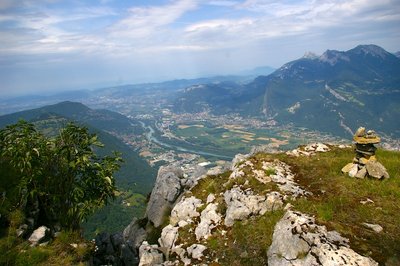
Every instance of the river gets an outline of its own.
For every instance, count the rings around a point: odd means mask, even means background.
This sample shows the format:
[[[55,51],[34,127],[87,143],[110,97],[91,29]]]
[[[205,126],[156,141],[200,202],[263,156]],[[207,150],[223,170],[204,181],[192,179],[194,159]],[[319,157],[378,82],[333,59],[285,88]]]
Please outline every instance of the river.
[[[232,160],[232,157],[206,152],[205,151],[193,150],[189,149],[176,145],[169,144],[162,141],[158,139],[154,136],[155,130],[150,126],[141,121],[139,121],[143,128],[145,129],[146,133],[146,137],[148,141],[153,142],[165,148],[183,152],[191,153],[210,157],[214,157],[222,159],[231,160]]]

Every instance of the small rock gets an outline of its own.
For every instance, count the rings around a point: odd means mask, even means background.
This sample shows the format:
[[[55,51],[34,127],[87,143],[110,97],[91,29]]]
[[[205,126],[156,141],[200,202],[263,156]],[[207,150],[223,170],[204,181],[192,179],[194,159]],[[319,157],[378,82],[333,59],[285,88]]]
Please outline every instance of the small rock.
[[[29,238],[28,241],[32,244],[30,245],[35,246],[41,243],[47,241],[50,235],[50,229],[45,226],[41,226],[35,230]]]
[[[373,203],[375,202],[368,198],[365,200],[361,200],[360,203],[364,205],[368,203]]]
[[[201,206],[203,205],[201,200],[196,198],[192,196],[188,198],[183,197],[174,207],[171,212],[170,222],[172,225],[176,225],[180,221],[182,221],[191,222],[193,217],[197,217],[201,215],[200,214],[196,209]]]
[[[362,167],[357,173],[355,176],[357,178],[362,179],[366,177],[367,173],[367,171],[365,167]]]
[[[349,176],[351,177],[355,177],[356,173],[357,175],[358,170],[358,166],[357,164],[353,164],[353,165],[348,173]]]
[[[385,178],[389,178],[389,174],[387,172],[386,168],[380,163],[376,161],[372,161],[370,160],[365,166],[369,176],[379,179]]]
[[[202,260],[200,259],[203,257],[203,253],[207,248],[206,246],[199,244],[194,244],[187,248],[187,249],[188,254],[194,259]]]
[[[353,168],[354,164],[353,163],[349,163],[345,165],[341,170],[342,173],[349,173],[352,168]]]
[[[207,204],[213,202],[215,199],[215,195],[211,193],[211,194],[208,195],[207,198],[206,202]]]
[[[383,231],[383,230],[382,226],[381,226],[377,224],[363,223],[364,227],[369,228],[367,229],[372,229],[374,232],[379,233]]]
[[[178,227],[175,227],[171,225],[167,225],[167,226],[163,228],[161,235],[161,236],[158,241],[161,247],[165,247],[169,249],[173,248],[173,247],[178,236]]]
[[[195,230],[196,239],[199,240],[203,238],[206,239],[211,235],[211,230],[213,229],[220,223],[221,219],[221,215],[217,213],[217,204],[211,203],[209,204],[208,204],[206,208],[202,211],[200,219],[201,219],[200,223],[198,225]]]
[[[28,225],[26,224],[22,224],[16,231],[17,238],[18,237],[22,237],[26,234],[28,229]]]

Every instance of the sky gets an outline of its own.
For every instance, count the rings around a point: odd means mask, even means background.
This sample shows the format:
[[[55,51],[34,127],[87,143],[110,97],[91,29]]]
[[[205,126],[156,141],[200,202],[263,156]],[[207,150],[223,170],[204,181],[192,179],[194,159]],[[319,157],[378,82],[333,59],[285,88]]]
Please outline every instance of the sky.
[[[234,74],[260,66],[271,66],[277,68],[286,63],[301,57],[308,51],[320,54],[329,49],[346,51],[360,44],[376,44],[390,52],[400,51],[400,0],[284,0],[280,1],[262,0],[65,0],[0,0],[0,96],[49,93],[64,90],[93,89],[99,87],[216,75]]]

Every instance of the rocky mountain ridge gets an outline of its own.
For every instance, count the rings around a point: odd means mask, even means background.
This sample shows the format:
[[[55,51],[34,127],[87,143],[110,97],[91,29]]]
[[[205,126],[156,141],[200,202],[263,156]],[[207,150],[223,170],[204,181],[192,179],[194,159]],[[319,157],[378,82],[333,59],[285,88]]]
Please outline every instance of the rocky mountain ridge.
[[[360,123],[375,128],[380,128],[383,133],[394,136],[399,136],[400,132],[395,120],[398,115],[398,105],[400,94],[400,59],[393,54],[376,45],[360,45],[347,51],[328,50],[320,56],[310,53],[299,59],[287,63],[268,76],[259,76],[254,81],[247,84],[210,84],[184,91],[177,95],[173,103],[176,112],[198,112],[203,109],[219,114],[229,112],[235,112],[243,116],[249,116],[267,120],[273,120],[282,124],[292,124],[345,137],[352,133],[351,125]]]
[[[181,170],[175,166],[161,167],[152,193],[149,200],[146,217],[140,220],[134,220],[123,232],[124,241],[137,251],[137,264],[142,265],[299,265],[377,265],[382,262],[382,258],[371,251],[369,246],[360,249],[359,243],[353,248],[355,238],[349,239],[349,231],[341,230],[344,235],[333,229],[329,223],[302,210],[301,206],[326,197],[331,191],[325,191],[323,186],[316,188],[312,185],[306,186],[302,179],[306,178],[292,161],[323,160],[330,154],[350,154],[349,146],[339,146],[314,143],[285,153],[266,154],[270,149],[257,148],[247,155],[237,155],[232,162],[231,169],[227,172],[222,169],[214,169],[205,175],[184,178]],[[391,261],[399,262],[393,255],[383,258],[389,266]],[[386,237],[380,233],[373,231],[374,237]],[[376,224],[365,223],[360,225],[367,229],[366,224],[377,226]],[[350,181],[345,177],[340,176],[346,182]],[[361,218],[371,222],[367,216]],[[368,202],[359,204],[372,204]]]

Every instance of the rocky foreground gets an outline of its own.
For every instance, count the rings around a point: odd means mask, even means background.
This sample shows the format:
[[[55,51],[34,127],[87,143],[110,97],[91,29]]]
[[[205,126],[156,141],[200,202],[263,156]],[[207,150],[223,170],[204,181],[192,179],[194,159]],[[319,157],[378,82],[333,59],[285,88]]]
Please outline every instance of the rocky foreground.
[[[260,258],[259,263],[271,265],[379,265],[374,260],[353,250],[351,241],[334,230],[328,230],[326,226],[317,222],[315,217],[295,209],[294,204],[299,200],[304,200],[315,195],[297,182],[296,174],[290,165],[280,160],[254,156],[260,149],[248,155],[237,155],[233,161],[230,170],[221,176],[225,169],[212,169],[209,173],[215,178],[211,180],[206,175],[185,177],[179,168],[172,166],[160,168],[155,185],[150,197],[145,218],[139,220],[134,219],[122,234],[97,238],[98,252],[97,263],[152,265],[224,265],[224,255],[230,252],[224,250],[233,246],[236,240],[232,238],[232,233],[238,221],[244,224],[251,223],[260,217],[267,217],[279,214],[278,219],[272,230],[270,244],[264,247],[264,258]],[[287,152],[287,156],[300,157],[314,156],[320,153],[329,152],[332,146],[316,143]],[[240,250],[237,256],[244,259],[255,255],[250,250]],[[379,225],[364,223],[365,227],[370,229]],[[341,150],[347,146],[334,147]]]

